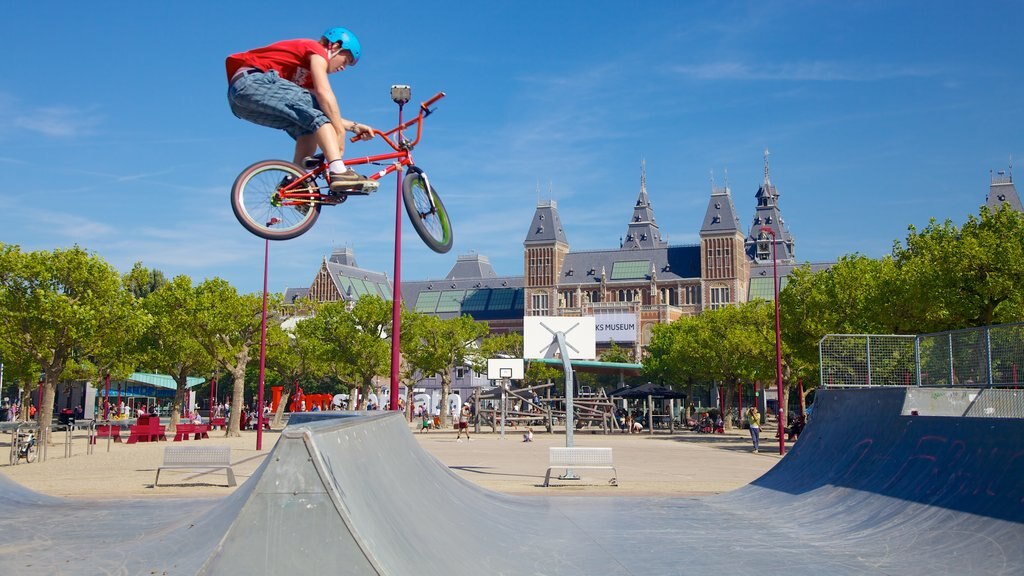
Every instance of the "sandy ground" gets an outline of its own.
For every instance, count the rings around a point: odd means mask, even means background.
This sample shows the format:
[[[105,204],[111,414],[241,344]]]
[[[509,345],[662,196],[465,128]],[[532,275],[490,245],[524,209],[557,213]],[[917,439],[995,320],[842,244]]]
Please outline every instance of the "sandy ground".
[[[574,446],[613,447],[618,486],[609,486],[610,470],[577,470],[580,480],[556,480],[562,469],[552,472],[552,487],[542,488],[549,446],[566,446],[565,434],[535,433],[533,442],[522,442],[522,430],[507,429],[505,436],[488,430],[458,443],[455,431],[433,431],[413,434],[422,447],[463,478],[491,490],[513,494],[581,495],[688,496],[728,491],[756,479],[779,460],[778,445],[767,432],[762,434],[762,453],[753,454],[747,434],[736,431],[722,435],[704,435],[688,432],[673,434],[592,434],[586,431],[574,433]],[[31,489],[54,496],[97,498],[214,497],[230,494],[235,488],[227,487],[224,472],[161,472],[161,486],[153,487],[157,467],[162,463],[163,448],[175,442],[124,444],[99,441],[90,455],[85,432],[73,433],[70,458],[65,455],[64,432],[56,432],[44,461],[9,465],[10,433],[0,433],[0,473]],[[241,437],[227,438],[221,430],[212,432],[209,439],[188,442],[205,446],[222,445],[231,446],[233,467],[239,484],[247,480],[274,446],[279,432],[263,432],[263,451],[256,451],[256,432],[246,430]]]

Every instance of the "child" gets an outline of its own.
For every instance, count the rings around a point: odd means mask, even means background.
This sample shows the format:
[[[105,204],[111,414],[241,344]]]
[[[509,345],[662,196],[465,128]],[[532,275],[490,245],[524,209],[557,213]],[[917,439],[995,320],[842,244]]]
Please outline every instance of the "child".
[[[526,432],[523,436],[523,442],[532,442],[533,440],[533,432],[532,427],[528,427],[527,431]]]

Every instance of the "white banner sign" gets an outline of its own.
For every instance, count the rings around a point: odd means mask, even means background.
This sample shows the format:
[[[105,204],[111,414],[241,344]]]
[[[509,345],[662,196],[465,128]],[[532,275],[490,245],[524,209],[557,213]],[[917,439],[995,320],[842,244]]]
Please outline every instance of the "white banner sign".
[[[638,324],[637,318],[635,314],[625,313],[612,313],[610,314],[595,314],[596,327],[596,341],[605,343],[614,341],[616,343],[631,343],[636,341]]]

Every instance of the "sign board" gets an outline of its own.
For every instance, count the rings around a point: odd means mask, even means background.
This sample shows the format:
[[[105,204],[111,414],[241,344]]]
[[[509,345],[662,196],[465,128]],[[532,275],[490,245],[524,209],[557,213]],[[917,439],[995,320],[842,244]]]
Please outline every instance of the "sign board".
[[[592,360],[596,359],[595,318],[591,316],[578,317],[526,316],[524,320],[524,359],[559,358],[559,346],[555,335],[560,332],[564,335],[570,359],[585,360]]]
[[[621,343],[625,342],[629,343],[636,342],[637,338],[638,321],[635,313],[595,313],[596,329],[596,341],[604,343],[612,342]]]
[[[501,358],[495,359],[492,358],[487,360],[487,377],[491,380],[499,380],[503,379],[522,380],[524,377],[524,361],[518,358],[510,359]]]

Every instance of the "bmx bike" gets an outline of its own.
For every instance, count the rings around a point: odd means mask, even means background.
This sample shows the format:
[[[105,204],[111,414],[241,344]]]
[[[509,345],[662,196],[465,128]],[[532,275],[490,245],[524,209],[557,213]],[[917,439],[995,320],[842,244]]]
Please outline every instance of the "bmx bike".
[[[322,154],[304,159],[304,166],[281,160],[265,160],[249,166],[236,179],[231,190],[231,204],[236,217],[243,227],[259,237],[270,240],[288,240],[307,232],[317,221],[322,207],[341,204],[351,196],[365,196],[373,191],[357,188],[338,193],[331,193],[328,184],[328,165]],[[446,95],[440,92],[420,104],[418,116],[409,120],[386,132],[374,130],[374,135],[378,136],[392,148],[392,152],[344,160],[347,166],[376,165],[385,167],[367,177],[375,181],[404,168],[407,172],[402,182],[402,197],[406,211],[417,234],[434,252],[445,253],[452,247],[453,235],[449,215],[436,191],[430,184],[425,172],[414,164],[411,152],[422,137],[424,119],[434,111],[429,107]],[[416,130],[415,139],[406,139],[402,132],[414,126]]]
[[[10,457],[10,461],[11,465],[16,465],[22,458],[28,463],[33,463],[37,457],[37,443],[34,433],[30,432],[23,432],[19,430],[13,434],[12,447]]]

